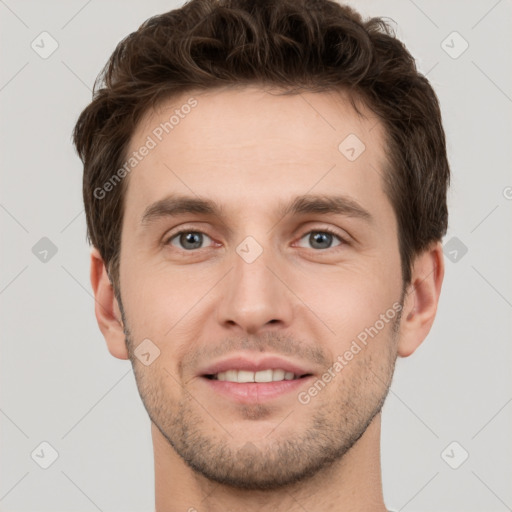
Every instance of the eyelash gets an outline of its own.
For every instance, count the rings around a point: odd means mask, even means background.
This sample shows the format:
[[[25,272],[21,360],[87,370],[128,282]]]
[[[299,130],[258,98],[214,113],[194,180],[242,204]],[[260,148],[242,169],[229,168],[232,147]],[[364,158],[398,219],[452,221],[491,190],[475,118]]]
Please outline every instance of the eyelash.
[[[304,234],[300,236],[298,240],[302,240],[306,235],[313,233],[326,233],[334,236],[340,240],[340,244],[331,248],[314,250],[317,252],[324,252],[330,250],[335,250],[340,247],[345,245],[349,245],[348,241],[333,229],[327,227],[324,228],[313,229],[304,233]],[[182,234],[187,233],[197,233],[208,236],[210,238],[205,232],[195,229],[184,229],[172,234],[165,239],[164,244],[165,246],[170,245],[170,241]],[[192,250],[179,249],[185,252],[192,253],[206,248],[200,248],[198,249],[190,249]]]

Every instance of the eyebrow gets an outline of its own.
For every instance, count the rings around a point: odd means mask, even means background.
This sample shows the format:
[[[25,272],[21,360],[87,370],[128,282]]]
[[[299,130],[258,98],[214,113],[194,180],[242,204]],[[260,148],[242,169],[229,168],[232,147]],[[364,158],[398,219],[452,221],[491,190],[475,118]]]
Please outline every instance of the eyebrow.
[[[337,214],[358,218],[369,223],[373,222],[373,216],[352,198],[342,195],[305,195],[296,197],[286,204],[280,203],[275,210],[280,217],[284,217],[288,215],[304,215],[313,213],[322,215]],[[199,214],[213,216],[220,218],[224,217],[223,208],[214,201],[204,198],[180,195],[170,195],[152,204],[146,208],[141,218],[141,225],[148,225],[160,219],[186,214]]]

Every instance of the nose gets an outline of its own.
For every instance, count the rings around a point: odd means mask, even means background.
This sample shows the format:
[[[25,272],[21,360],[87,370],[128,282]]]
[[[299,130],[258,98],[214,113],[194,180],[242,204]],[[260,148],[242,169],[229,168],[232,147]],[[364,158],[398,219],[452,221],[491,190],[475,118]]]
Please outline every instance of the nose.
[[[264,250],[255,261],[250,262],[235,252],[232,259],[234,268],[227,275],[220,294],[220,300],[217,312],[219,322],[224,328],[228,328],[232,331],[239,330],[238,334],[257,334],[266,330],[279,328],[284,329],[291,325],[294,310],[293,305],[294,296],[287,286],[286,269],[276,258],[272,258],[270,251]]]

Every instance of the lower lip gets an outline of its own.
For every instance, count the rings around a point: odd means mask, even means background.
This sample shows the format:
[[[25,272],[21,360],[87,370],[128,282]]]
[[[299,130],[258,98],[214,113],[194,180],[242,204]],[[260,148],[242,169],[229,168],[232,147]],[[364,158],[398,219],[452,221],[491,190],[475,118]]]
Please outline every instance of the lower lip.
[[[298,379],[263,383],[239,383],[209,379],[205,377],[201,378],[212,390],[220,394],[240,403],[259,403],[269,400],[274,399],[297,390],[302,387],[313,378],[309,376]]]

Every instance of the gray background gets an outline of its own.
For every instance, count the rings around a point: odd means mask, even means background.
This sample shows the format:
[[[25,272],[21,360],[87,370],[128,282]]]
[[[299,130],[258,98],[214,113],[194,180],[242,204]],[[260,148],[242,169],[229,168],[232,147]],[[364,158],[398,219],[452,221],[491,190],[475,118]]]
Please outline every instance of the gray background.
[[[1,157],[0,219],[2,236],[0,275],[1,326],[0,394],[0,511],[153,511],[153,454],[148,419],[137,392],[130,364],[111,357],[95,322],[89,275],[89,257],[81,195],[81,164],[71,145],[70,134],[79,112],[89,102],[94,79],[120,39],[138,27],[147,18],[180,5],[177,1],[44,1],[0,0],[0,131]],[[382,459],[385,504],[397,511],[512,511],[511,469],[512,463],[511,312],[512,304],[510,219],[512,207],[511,142],[512,99],[510,35],[512,27],[512,2],[506,0],[458,1],[351,1],[364,14],[392,17],[398,34],[416,58],[421,72],[427,73],[441,100],[453,177],[449,199],[450,227],[446,239],[446,275],[437,318],[429,338],[412,357],[398,361],[395,377],[383,414]],[[46,30],[60,45],[53,54],[44,60],[30,45]],[[52,455],[42,442],[47,441],[60,455],[47,470],[40,467]],[[42,253],[48,245],[49,238],[58,251]],[[466,40],[470,47],[460,55]]]

